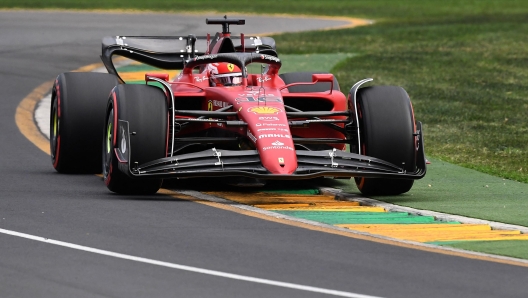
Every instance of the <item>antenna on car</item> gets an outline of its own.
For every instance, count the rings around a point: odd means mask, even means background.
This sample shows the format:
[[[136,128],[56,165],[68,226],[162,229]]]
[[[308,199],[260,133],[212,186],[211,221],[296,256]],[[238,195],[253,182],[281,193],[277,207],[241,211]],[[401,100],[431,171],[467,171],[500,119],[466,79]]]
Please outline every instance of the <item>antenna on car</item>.
[[[197,39],[195,35],[193,34],[189,34],[187,40],[187,44],[186,48],[188,55],[190,58],[194,58],[196,55],[195,44]]]
[[[264,75],[265,67],[262,63],[261,66],[261,70],[260,85],[259,92],[257,97],[257,101],[260,106],[260,97],[264,98],[264,103],[265,107],[267,104],[266,95],[264,85]],[[261,91],[263,91],[263,95],[261,96]]]
[[[261,84],[261,88],[263,87],[264,81],[264,75],[265,67],[262,63],[261,65],[261,74],[260,72],[261,78],[260,82]]]
[[[206,24],[218,24],[222,25],[222,34],[226,34],[229,35],[230,33],[229,29],[229,25],[245,25],[245,19],[228,19],[226,14],[223,18],[207,18],[206,20]]]

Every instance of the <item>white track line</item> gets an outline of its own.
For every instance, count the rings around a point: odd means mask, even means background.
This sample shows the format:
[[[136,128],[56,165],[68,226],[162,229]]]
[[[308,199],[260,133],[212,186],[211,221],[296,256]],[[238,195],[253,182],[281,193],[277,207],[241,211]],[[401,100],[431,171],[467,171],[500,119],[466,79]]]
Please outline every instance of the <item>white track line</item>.
[[[180,270],[209,275],[243,281],[256,283],[292,289],[343,297],[362,298],[382,298],[380,297],[353,293],[329,289],[315,287],[297,284],[266,279],[247,276],[218,271],[183,265],[134,256],[85,246],[75,244],[46,238],[18,232],[4,229],[0,229],[0,233],[55,245],[92,253],[143,263],[165,267]]]

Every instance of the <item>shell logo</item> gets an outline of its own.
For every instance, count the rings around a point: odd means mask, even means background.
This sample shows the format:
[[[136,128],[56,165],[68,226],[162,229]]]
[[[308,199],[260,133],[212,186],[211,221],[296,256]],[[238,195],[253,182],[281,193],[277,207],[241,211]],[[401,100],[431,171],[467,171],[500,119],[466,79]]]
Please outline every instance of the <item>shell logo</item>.
[[[282,111],[281,109],[273,107],[263,106],[259,106],[257,107],[253,107],[248,109],[248,112],[252,112],[256,114],[277,114]]]

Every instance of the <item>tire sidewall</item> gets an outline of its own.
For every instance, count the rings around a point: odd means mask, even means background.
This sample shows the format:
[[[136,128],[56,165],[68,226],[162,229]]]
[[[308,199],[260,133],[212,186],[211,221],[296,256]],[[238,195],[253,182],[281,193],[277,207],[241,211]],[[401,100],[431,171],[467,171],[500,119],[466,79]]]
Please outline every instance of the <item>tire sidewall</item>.
[[[116,135],[119,121],[127,121],[129,126],[130,140],[130,154],[128,162],[134,165],[165,157],[167,153],[167,119],[168,115],[165,95],[159,88],[150,85],[120,85],[113,89],[108,101],[103,142],[103,178],[109,190],[121,194],[153,194],[161,187],[162,179],[134,178],[129,173],[125,173],[120,170],[119,163],[114,150],[120,146]],[[108,124],[112,120],[112,138],[110,142],[110,154],[107,150]]]
[[[403,88],[396,86],[373,86],[359,89],[357,93],[357,109],[359,117],[360,136],[361,144],[360,150],[364,155],[378,158],[403,168],[406,172],[413,172],[416,167],[416,139],[415,134],[416,130],[413,109],[408,94]],[[407,192],[412,188],[414,180],[405,179],[371,178],[357,177],[355,180],[359,190],[365,195],[395,195]]]
[[[105,122],[104,116],[108,95],[113,87],[119,83],[114,75],[98,73],[62,73],[57,78],[54,85],[52,95],[52,108],[50,112],[50,147],[52,151],[51,159],[53,167],[60,173],[101,173],[100,151],[101,129]],[[55,111],[57,115],[58,129],[54,132],[53,119]]]

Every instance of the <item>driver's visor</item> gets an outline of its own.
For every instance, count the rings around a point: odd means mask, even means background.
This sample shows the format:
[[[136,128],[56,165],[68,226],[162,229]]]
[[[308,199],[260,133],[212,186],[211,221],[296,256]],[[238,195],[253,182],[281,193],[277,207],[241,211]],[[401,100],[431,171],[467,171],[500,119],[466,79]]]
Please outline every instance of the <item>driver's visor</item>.
[[[233,85],[240,85],[242,82],[242,74],[240,73],[228,73],[230,74],[225,74],[213,75],[212,78],[213,82],[218,85],[228,86]]]

